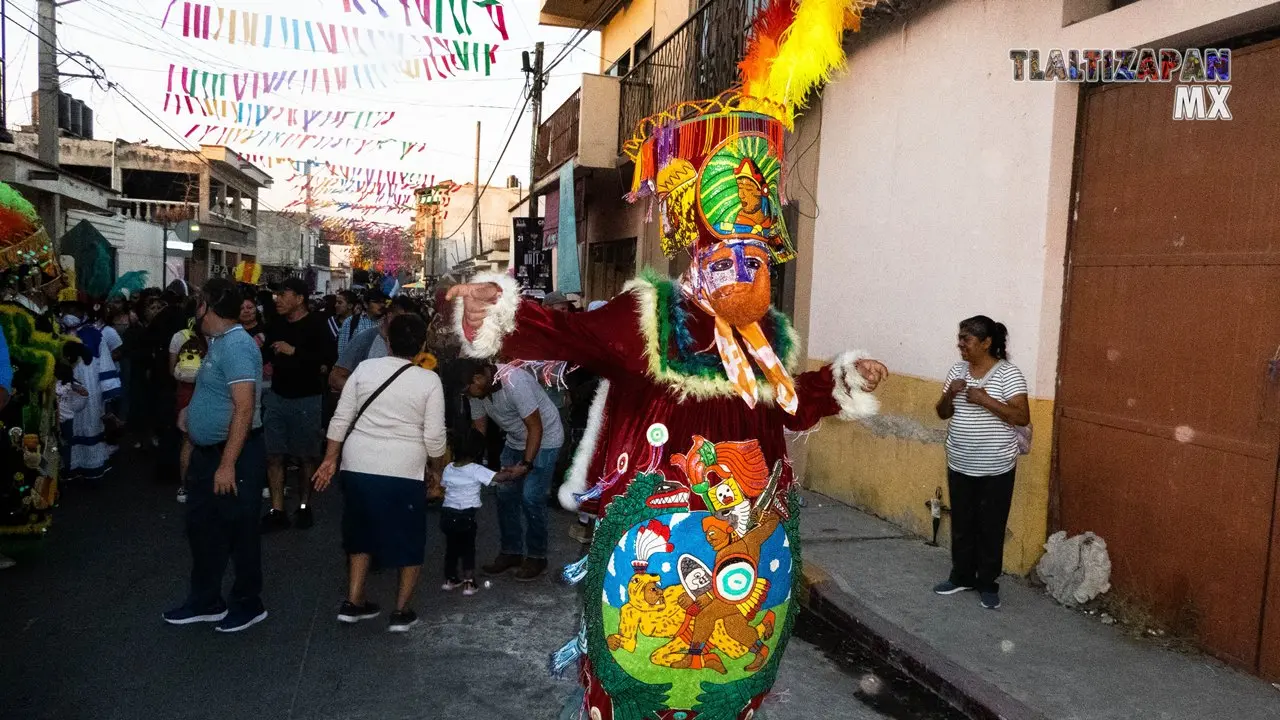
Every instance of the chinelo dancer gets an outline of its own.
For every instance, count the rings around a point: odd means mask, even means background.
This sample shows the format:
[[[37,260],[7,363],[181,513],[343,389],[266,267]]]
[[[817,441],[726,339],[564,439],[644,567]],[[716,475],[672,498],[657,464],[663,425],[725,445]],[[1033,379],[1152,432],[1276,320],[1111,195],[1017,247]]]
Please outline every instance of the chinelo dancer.
[[[521,299],[513,278],[485,276],[451,290],[462,353],[468,357],[570,362],[603,378],[568,480],[559,492],[562,505],[600,516],[588,556],[565,569],[565,578],[583,585],[584,611],[579,636],[551,657],[553,673],[577,665],[583,689],[569,704],[564,717],[597,720],[696,718],[700,720],[747,720],[755,716],[772,685],[798,609],[793,591],[800,574],[797,539],[798,501],[783,431],[807,431],[825,417],[863,418],[878,410],[871,392],[888,375],[885,366],[860,352],[846,352],[825,368],[798,374],[797,338],[788,319],[770,304],[770,267],[796,255],[781,213],[782,143],[803,98],[843,62],[842,33],[870,3],[859,0],[774,0],[755,21],[739,87],[715,99],[680,104],[642,122],[625,148],[636,164],[631,200],[653,197],[663,224],[663,248],[668,256],[689,252],[691,269],[676,279],[644,273],[604,306],[587,313],[559,313]]]

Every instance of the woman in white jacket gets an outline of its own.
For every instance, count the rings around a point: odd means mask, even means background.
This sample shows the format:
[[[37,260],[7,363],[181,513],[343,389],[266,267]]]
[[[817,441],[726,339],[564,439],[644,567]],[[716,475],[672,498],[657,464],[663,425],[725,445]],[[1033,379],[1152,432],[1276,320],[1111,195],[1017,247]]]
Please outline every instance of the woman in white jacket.
[[[313,478],[317,491],[327,488],[335,474],[339,475],[344,492],[343,541],[349,560],[349,593],[338,614],[339,621],[353,623],[378,616],[379,607],[365,598],[364,585],[370,565],[400,568],[399,587],[395,610],[390,617],[389,631],[404,632],[417,623],[417,616],[409,605],[424,559],[426,536],[426,505],[428,493],[439,486],[446,444],[444,400],[441,383],[436,373],[413,365],[411,360],[424,347],[427,331],[426,323],[417,315],[402,315],[394,320],[387,331],[391,356],[360,362],[345,386],[327,432],[327,455]]]

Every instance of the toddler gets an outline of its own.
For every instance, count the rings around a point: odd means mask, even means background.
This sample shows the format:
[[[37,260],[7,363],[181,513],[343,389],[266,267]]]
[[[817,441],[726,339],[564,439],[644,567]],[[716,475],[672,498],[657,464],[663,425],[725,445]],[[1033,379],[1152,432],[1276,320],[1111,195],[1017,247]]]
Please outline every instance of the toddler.
[[[74,370],[68,362],[59,362],[55,367],[56,384],[55,389],[59,419],[59,425],[62,447],[61,459],[63,479],[70,475],[71,443],[74,432],[73,427],[75,415],[87,408],[88,390],[74,379]],[[64,359],[72,359],[79,363],[79,358],[68,358],[64,353]]]
[[[465,596],[475,595],[477,589],[474,579],[476,526],[475,516],[481,505],[481,488],[496,482],[503,482],[508,478],[476,462],[484,453],[483,437],[477,431],[464,436],[455,436],[452,451],[454,461],[443,470],[442,479],[444,498],[441,514],[441,527],[446,539],[445,577],[444,590],[449,591],[461,587]],[[461,575],[457,570],[461,563]]]

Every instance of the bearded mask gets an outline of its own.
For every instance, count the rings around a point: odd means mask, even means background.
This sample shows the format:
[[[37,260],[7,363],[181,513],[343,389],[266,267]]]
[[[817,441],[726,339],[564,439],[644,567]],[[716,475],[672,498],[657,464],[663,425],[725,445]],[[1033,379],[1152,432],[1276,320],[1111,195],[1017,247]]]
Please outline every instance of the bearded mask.
[[[698,258],[699,285],[703,290],[704,296],[716,315],[735,327],[743,327],[759,321],[765,316],[771,304],[770,255],[767,247],[757,241],[717,243]]]

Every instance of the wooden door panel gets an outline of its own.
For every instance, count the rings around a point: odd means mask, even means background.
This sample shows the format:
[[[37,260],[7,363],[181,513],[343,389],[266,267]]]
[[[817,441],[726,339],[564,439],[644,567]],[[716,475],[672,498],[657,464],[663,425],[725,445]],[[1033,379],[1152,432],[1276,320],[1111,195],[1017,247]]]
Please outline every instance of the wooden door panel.
[[[1275,401],[1275,386],[1267,382],[1267,363],[1280,345],[1280,266],[1085,267],[1072,272],[1070,323],[1073,331],[1064,351],[1064,368],[1069,369],[1057,402],[1066,415],[1159,435],[1172,441],[1197,443],[1258,458],[1274,458],[1280,413]]]
[[[1058,394],[1057,499],[1060,523],[1071,532],[1094,530],[1109,542],[1116,590],[1150,606],[1170,620],[1191,609],[1200,639],[1210,650],[1231,661],[1280,679],[1280,509],[1277,505],[1277,452],[1280,448],[1280,383],[1269,381],[1266,365],[1280,345],[1280,92],[1271,70],[1280,64],[1280,40],[1234,51],[1230,122],[1173,122],[1171,85],[1115,85],[1085,94]]]
[[[1254,263],[1261,256],[1274,263],[1280,251],[1280,236],[1273,221],[1280,215],[1280,136],[1274,129],[1280,114],[1280,96],[1271,79],[1280,60],[1280,44],[1238,52],[1233,60],[1233,88],[1227,100],[1234,117],[1230,122],[1172,122],[1173,87],[1166,84],[1116,85],[1089,94],[1085,110],[1076,228],[1072,246],[1073,262],[1087,264],[1104,257],[1131,256],[1154,259],[1185,258],[1191,261],[1227,256]]]
[[[1073,489],[1062,498],[1062,515],[1070,535],[1091,530],[1106,540],[1113,565],[1113,574],[1124,593],[1168,620],[1193,619],[1195,632],[1209,648],[1232,662],[1252,667],[1256,656],[1274,488],[1274,463],[1075,420],[1064,418],[1059,428],[1060,473]]]

